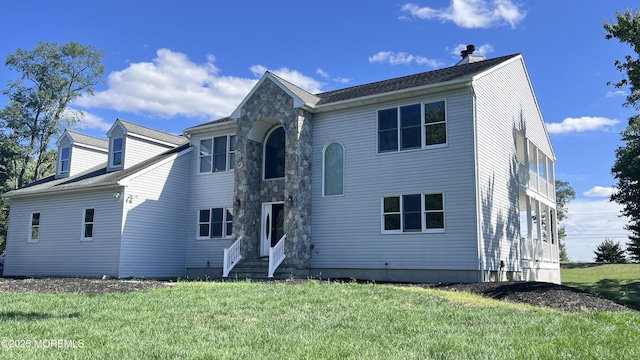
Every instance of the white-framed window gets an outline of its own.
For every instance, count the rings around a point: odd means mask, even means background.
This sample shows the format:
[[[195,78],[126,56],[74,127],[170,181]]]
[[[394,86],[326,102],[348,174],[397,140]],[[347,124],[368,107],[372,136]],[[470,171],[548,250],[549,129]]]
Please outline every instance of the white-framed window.
[[[200,209],[198,213],[198,231],[197,235],[198,239],[223,238],[227,238],[232,236],[233,209],[229,208],[221,208],[216,208]]]
[[[39,235],[41,214],[40,212],[32,212],[31,215],[29,231],[28,236],[28,242],[38,242],[40,237]]]
[[[340,142],[334,141],[328,143],[323,150],[323,196],[333,196],[344,195],[344,162],[345,158],[344,147]]]
[[[199,173],[207,173],[227,171],[234,169],[235,161],[235,151],[236,135],[224,135],[221,136],[210,138],[200,140],[199,149]]]
[[[69,147],[65,147],[60,149],[59,160],[59,173],[61,174],[65,174],[69,173],[70,159],[70,149]]]
[[[85,208],[83,211],[83,223],[81,237],[81,241],[92,241],[94,234],[94,224],[95,208]]]
[[[425,232],[442,232],[445,230],[444,213],[444,202],[443,193],[419,193],[415,194],[409,194],[388,196],[382,197],[382,222],[381,227],[382,233],[402,233]]]
[[[378,153],[382,153],[402,151],[427,148],[437,146],[446,145],[447,141],[446,126],[446,104],[444,100],[432,102],[426,102],[378,110],[377,116],[378,136]]]
[[[122,137],[112,139],[112,147],[110,163],[110,167],[123,167],[123,149],[124,145]]]
[[[275,179],[284,178],[285,174],[285,168],[286,138],[284,129],[282,126],[278,126],[270,131],[267,135],[265,142],[263,160],[264,164],[263,173],[263,179]]]

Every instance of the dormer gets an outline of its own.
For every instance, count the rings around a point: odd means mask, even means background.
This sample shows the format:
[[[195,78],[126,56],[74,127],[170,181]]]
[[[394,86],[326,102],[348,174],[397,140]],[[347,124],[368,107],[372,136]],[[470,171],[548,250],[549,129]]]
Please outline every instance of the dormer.
[[[56,178],[62,178],[74,175],[101,164],[106,161],[108,152],[108,141],[69,130],[65,130],[56,143],[58,150],[56,173]]]
[[[107,172],[126,169],[161,153],[184,144],[188,141],[185,137],[156,130],[132,123],[118,118],[107,133],[108,140],[108,157]]]

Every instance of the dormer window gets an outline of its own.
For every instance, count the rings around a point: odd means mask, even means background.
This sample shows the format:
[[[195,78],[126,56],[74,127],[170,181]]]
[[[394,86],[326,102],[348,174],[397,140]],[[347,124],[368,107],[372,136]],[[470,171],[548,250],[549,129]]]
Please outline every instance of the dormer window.
[[[70,160],[70,149],[69,147],[65,147],[60,149],[59,162],[59,173],[62,174],[68,174],[69,172]]]
[[[123,158],[123,138],[114,138],[112,141],[111,167],[120,167],[122,166]]]

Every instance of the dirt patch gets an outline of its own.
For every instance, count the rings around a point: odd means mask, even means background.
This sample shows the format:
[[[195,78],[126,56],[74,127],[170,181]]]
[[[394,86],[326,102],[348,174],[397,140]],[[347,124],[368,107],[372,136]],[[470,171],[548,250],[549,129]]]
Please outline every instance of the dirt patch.
[[[19,292],[58,293],[106,294],[104,293],[118,293],[169,287],[175,283],[147,280],[125,280],[103,279],[69,278],[60,278],[16,279],[0,278],[0,292],[6,292],[10,291]]]
[[[500,283],[442,284],[394,284],[402,286],[417,286],[452,291],[465,291],[504,301],[529,304],[535,306],[541,306],[568,312],[593,311],[609,311],[616,312],[634,310],[607,299],[597,296],[572,287],[556,284],[540,282],[502,282]],[[0,292],[14,291],[19,292],[98,294],[127,292],[172,287],[175,283],[165,281],[67,278],[10,279],[5,278],[0,278]],[[292,285],[305,283],[307,280],[296,279],[284,282]]]

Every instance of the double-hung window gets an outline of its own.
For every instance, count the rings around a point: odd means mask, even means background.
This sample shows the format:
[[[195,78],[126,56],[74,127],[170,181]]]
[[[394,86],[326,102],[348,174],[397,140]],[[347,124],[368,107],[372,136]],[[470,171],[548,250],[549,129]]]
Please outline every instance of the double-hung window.
[[[122,166],[123,156],[123,138],[114,138],[112,141],[111,165],[113,167],[120,167]]]
[[[31,242],[38,242],[39,240],[39,235],[40,223],[41,213],[39,212],[33,212],[31,214],[30,229],[29,227],[28,241]]]
[[[382,233],[388,233],[430,232],[440,232],[444,231],[444,202],[442,193],[420,193],[416,194],[409,194],[383,197],[382,202]]]
[[[229,208],[212,208],[208,209],[203,209],[199,210],[198,229],[198,238],[202,239],[213,238],[224,238],[231,237],[232,233],[233,210]]]
[[[95,208],[85,208],[83,215],[83,222],[81,238],[82,241],[89,241],[93,240],[94,228],[94,220]]]
[[[62,174],[66,174],[69,172],[70,158],[70,149],[69,147],[65,147],[60,149],[59,161],[59,173]]]
[[[236,135],[225,135],[216,137],[200,140],[199,153],[199,173],[206,173],[227,171],[233,169],[235,164],[235,149]]]
[[[447,139],[446,130],[446,114],[444,101],[420,103],[380,110],[378,112],[378,153],[403,151],[408,150],[426,148],[435,145],[446,144]]]

